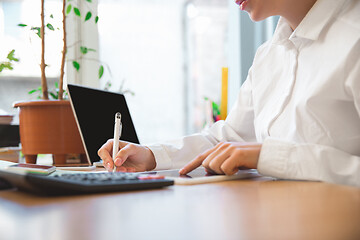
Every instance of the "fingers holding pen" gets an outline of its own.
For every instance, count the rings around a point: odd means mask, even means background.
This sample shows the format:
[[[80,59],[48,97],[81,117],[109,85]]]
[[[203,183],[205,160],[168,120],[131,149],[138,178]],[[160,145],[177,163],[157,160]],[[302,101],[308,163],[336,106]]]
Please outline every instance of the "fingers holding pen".
[[[108,171],[112,171],[114,167],[114,165],[115,160],[117,160],[119,163],[115,165],[120,166],[124,163],[123,162],[128,158],[121,155],[124,155],[122,154],[121,153],[119,158],[118,156],[122,149],[123,148],[127,146],[128,145],[124,142],[119,141],[119,146],[120,150],[118,151],[116,156],[113,159],[113,156],[111,155],[113,148],[114,141],[113,139],[109,139],[98,151],[99,158],[100,157],[103,161],[103,165]],[[123,161],[121,160],[124,159]]]
[[[98,156],[103,160],[103,164],[106,169],[108,170],[113,169],[113,159],[111,155],[110,154],[112,151],[113,145],[113,141],[114,140],[110,139],[98,150]]]
[[[127,144],[123,146],[120,146],[120,149],[117,154],[114,158],[114,163],[116,167],[118,167],[122,166],[125,161],[132,155],[136,153],[136,150],[133,144]]]

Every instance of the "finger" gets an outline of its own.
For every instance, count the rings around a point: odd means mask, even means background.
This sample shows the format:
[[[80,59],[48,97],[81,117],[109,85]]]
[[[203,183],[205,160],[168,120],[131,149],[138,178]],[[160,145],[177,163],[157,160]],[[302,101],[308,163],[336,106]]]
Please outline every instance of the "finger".
[[[247,154],[248,149],[246,150],[245,150],[242,149],[237,151],[236,155],[233,155],[228,158],[222,165],[221,168],[223,172],[227,175],[232,175],[236,173],[239,169],[239,167],[243,166],[245,158],[246,158],[248,153]]]
[[[210,169],[205,169],[205,170],[207,174],[206,176],[213,175],[218,175],[218,174]]]
[[[188,163],[181,169],[179,170],[179,174],[185,175],[186,174],[190,172],[200,166],[205,158],[214,151],[214,148],[211,148],[209,149],[195,158],[195,159]]]
[[[221,168],[225,175],[234,175],[239,169],[240,168],[236,166],[239,165],[235,163],[238,162],[238,159],[234,158],[236,157],[230,156],[221,166]]]
[[[116,167],[116,172],[136,172],[136,169],[134,167],[130,167],[120,166],[121,167]]]
[[[126,170],[128,172],[136,172],[136,169],[133,167],[127,167]]]
[[[232,175],[236,173],[239,169],[243,169],[256,168],[260,150],[259,148],[245,148],[247,149],[242,149],[237,151],[236,154],[235,154],[231,156],[222,164],[221,168],[223,172],[227,175]]]
[[[106,169],[109,170],[113,168],[113,160],[111,155],[109,154],[113,152],[112,151],[113,141],[112,140],[108,140],[98,151],[98,156],[103,160],[103,164]]]
[[[116,172],[126,172],[126,168],[122,166],[118,167],[116,167]]]
[[[214,150],[211,154],[209,154],[207,158],[203,161],[202,165],[207,169],[217,174],[223,174],[225,173],[221,170],[221,166],[224,161],[230,156],[229,148],[230,144],[220,143]]]
[[[207,169],[208,169],[214,173],[219,174],[225,174],[221,168],[222,164],[229,158],[230,154],[227,152],[219,152],[214,156],[212,156],[212,159],[208,163],[204,164],[205,161],[207,161],[207,159],[203,162],[203,166]]]
[[[128,158],[136,153],[136,146],[133,144],[128,144],[121,148],[120,150],[117,154],[114,159],[114,162],[116,166],[121,166]]]

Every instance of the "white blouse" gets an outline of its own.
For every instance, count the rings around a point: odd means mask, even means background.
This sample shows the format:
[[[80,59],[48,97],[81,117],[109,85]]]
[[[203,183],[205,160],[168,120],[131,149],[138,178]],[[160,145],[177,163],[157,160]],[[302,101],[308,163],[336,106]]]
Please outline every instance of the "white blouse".
[[[360,0],[318,0],[297,28],[293,32],[285,19],[280,19],[272,39],[264,44],[258,49],[247,79],[240,90],[237,101],[226,120],[216,122],[211,128],[200,133],[162,144],[157,144],[149,147],[154,153],[157,163],[157,169],[180,168],[204,151],[221,141],[236,142],[262,142],[262,147],[258,164],[258,171],[264,175],[286,179],[316,180],[342,184],[360,186]]]

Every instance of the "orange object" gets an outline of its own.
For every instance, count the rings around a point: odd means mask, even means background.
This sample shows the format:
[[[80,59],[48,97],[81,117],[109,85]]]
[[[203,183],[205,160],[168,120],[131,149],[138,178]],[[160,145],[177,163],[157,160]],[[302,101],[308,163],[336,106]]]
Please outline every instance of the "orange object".
[[[222,69],[222,79],[221,96],[220,115],[221,120],[225,120],[227,116],[227,112],[228,96],[228,68],[224,67]]]
[[[41,100],[37,101],[16,102],[13,106],[19,108],[19,124],[21,147],[27,163],[36,163],[37,158],[37,154],[53,154],[53,161],[55,165],[66,164],[66,159],[68,154],[79,154],[82,162],[87,162],[84,147],[83,147],[79,131],[71,108],[70,102],[65,100]]]

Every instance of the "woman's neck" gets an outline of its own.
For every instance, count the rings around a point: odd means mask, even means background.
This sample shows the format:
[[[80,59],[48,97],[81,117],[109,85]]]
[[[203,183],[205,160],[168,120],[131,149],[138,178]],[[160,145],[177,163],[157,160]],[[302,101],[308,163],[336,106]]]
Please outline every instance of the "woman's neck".
[[[313,6],[317,0],[285,0],[281,2],[283,3],[283,4],[281,9],[279,15],[285,18],[288,22],[290,26],[293,30],[295,30],[306,15]]]

